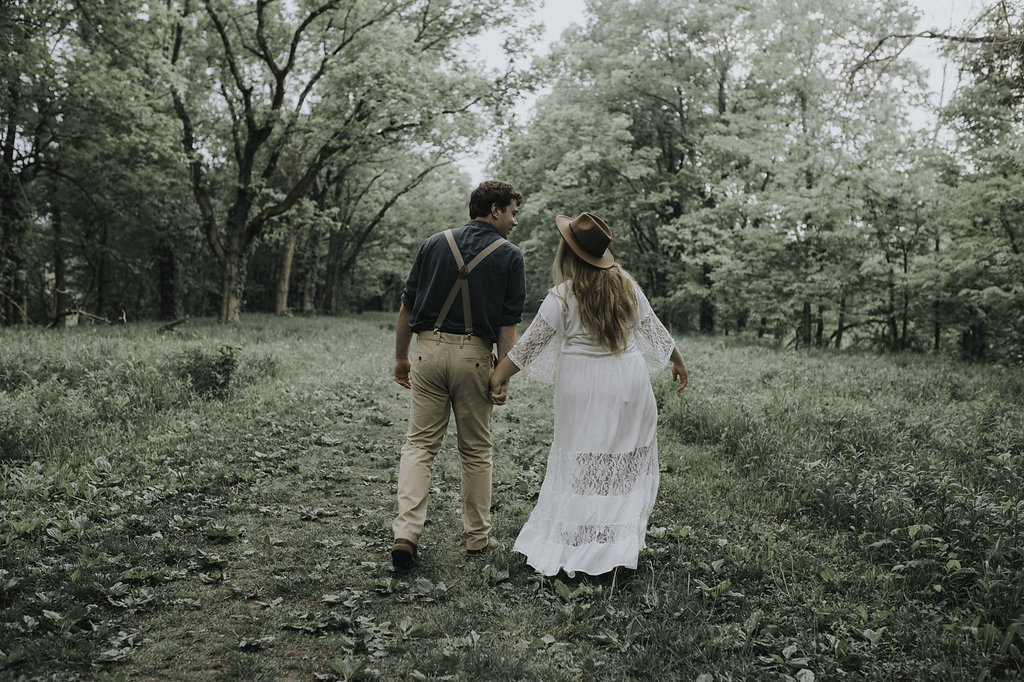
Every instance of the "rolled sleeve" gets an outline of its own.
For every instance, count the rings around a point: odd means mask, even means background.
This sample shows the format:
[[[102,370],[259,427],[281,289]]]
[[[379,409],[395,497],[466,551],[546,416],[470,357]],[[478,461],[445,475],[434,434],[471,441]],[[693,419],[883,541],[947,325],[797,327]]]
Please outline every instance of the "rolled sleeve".
[[[522,319],[522,314],[525,302],[526,293],[525,280],[525,266],[522,252],[516,249],[510,263],[506,288],[506,294],[501,317],[501,326],[509,326],[518,324]]]
[[[416,297],[420,274],[421,266],[424,255],[424,247],[422,244],[418,251],[406,280],[404,288],[401,297],[402,304],[409,310],[413,310],[416,302]]]

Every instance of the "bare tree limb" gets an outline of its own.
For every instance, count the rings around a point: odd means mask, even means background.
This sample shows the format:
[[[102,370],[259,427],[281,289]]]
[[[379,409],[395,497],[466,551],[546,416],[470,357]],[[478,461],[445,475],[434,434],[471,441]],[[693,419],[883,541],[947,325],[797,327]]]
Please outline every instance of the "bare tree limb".
[[[195,145],[194,124],[177,89],[172,88],[171,93],[174,110],[182,125],[182,147],[188,166],[191,187],[202,217],[205,236],[218,261],[224,262],[226,254],[217,234],[216,217],[213,208],[213,203],[208,190],[200,157]],[[170,62],[173,67],[178,64],[181,54],[185,18],[190,12],[190,2],[186,1],[181,17],[175,28]]]
[[[68,316],[75,315],[85,318],[95,323],[101,323],[109,325],[113,325],[119,323],[126,323],[126,312],[122,309],[119,316],[114,321],[106,317],[90,313],[81,308],[75,308],[59,312],[52,321],[45,325],[44,329],[49,329],[54,327],[60,319]]]
[[[225,53],[226,61],[238,90],[242,96],[245,114],[248,125],[251,131],[256,128],[252,102],[252,88],[247,86],[239,68],[238,61],[234,53],[226,27],[213,7],[207,2],[206,10],[221,40]]]
[[[15,308],[21,313],[23,324],[32,324],[25,310],[12,298],[5,292],[0,292],[7,301]]]
[[[188,323],[190,318],[189,315],[186,315],[181,318],[163,325],[156,330],[160,333],[170,331],[174,331],[175,327],[182,324]]]
[[[851,71],[850,79],[851,83],[855,75],[869,64],[890,61],[900,54],[915,40],[920,38],[966,44],[1003,46],[1008,45],[1019,45],[1024,46],[1024,35],[1002,34],[975,36],[956,35],[932,31],[928,30],[916,33],[889,34],[880,38],[874,46],[869,50],[867,55],[856,64]],[[890,40],[907,40],[896,55],[882,58],[875,58],[875,56]]]

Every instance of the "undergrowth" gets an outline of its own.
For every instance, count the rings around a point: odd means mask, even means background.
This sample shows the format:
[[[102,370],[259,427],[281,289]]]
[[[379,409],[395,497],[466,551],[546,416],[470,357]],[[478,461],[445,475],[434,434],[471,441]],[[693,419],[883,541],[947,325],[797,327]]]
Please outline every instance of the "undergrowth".
[[[925,622],[952,635],[974,637],[995,649],[993,674],[1020,670],[1024,637],[1024,428],[1024,394],[1020,373],[995,367],[956,365],[930,357],[887,359],[862,356],[767,354],[751,349],[733,349],[732,361],[752,371],[719,373],[709,366],[701,400],[687,399],[666,414],[663,422],[685,442],[712,447],[745,475],[760,480],[780,518],[818,524],[849,536],[853,550],[870,560],[879,582],[902,594],[925,613],[935,614]]]
[[[507,549],[480,560],[462,554],[458,460],[451,433],[435,465],[429,522],[421,544],[423,564],[411,574],[393,574],[388,555],[399,456],[409,396],[391,380],[392,316],[364,315],[337,319],[248,318],[236,327],[199,320],[168,335],[146,325],[53,332],[4,330],[0,355],[0,677],[7,679],[695,679],[984,679],[1021,677],[1024,464],[1024,376],[1018,370],[954,364],[934,358],[795,353],[702,339],[679,339],[691,376],[689,388],[676,396],[667,371],[653,378],[660,409],[661,487],[638,570],[597,577],[541,579],[509,548],[536,500],[551,439],[551,387],[516,377],[508,405],[495,411],[494,523]]]

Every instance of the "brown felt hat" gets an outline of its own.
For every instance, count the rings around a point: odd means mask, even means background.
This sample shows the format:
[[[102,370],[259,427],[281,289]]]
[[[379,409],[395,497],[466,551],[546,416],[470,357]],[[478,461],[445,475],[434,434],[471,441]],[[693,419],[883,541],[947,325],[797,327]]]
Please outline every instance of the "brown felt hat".
[[[587,212],[583,212],[574,219],[561,215],[556,216],[556,225],[564,240],[582,260],[595,267],[605,269],[611,267],[615,262],[612,254],[608,249],[612,236],[609,227],[598,217]]]

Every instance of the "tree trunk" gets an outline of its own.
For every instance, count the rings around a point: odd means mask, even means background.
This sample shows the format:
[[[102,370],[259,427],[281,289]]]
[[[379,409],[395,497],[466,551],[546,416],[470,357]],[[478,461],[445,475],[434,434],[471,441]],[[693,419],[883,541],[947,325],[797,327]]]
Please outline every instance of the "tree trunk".
[[[886,322],[889,330],[889,346],[891,351],[900,351],[899,343],[900,343],[899,339],[898,324],[895,315],[889,315]]]
[[[11,292],[11,246],[10,242],[14,227],[14,219],[13,203],[8,196],[7,188],[8,180],[8,170],[0,167],[0,222],[0,324],[7,326],[13,323],[13,307],[8,299]]]
[[[908,335],[909,321],[909,295],[906,284],[906,276],[909,272],[909,254],[905,247],[902,254],[902,270],[904,277],[904,282],[901,288],[902,307],[901,314],[901,332],[899,348],[902,351],[909,348],[909,339]]]
[[[824,316],[824,308],[820,305],[818,308],[818,313],[816,322],[815,341],[815,345],[819,348],[823,346]]]
[[[896,351],[900,350],[899,344],[900,342],[898,325],[896,317],[896,308],[895,306],[896,298],[894,274],[890,267],[888,283],[888,300],[887,325],[889,329],[890,339],[890,350]]]
[[[300,294],[299,309],[304,315],[312,314],[315,310],[315,289],[317,270],[317,254],[319,243],[319,236],[316,230],[305,230],[300,248],[297,244],[296,251],[297,267],[301,270],[297,280],[300,284]],[[296,266],[293,260],[293,267]]]
[[[52,225],[54,241],[53,248],[54,279],[53,320],[56,327],[67,327],[67,316],[62,314],[67,311],[69,298],[67,292],[66,269],[63,247],[63,228],[62,213],[59,205],[54,205],[52,213]]]
[[[908,332],[909,322],[909,298],[905,292],[903,298],[903,308],[901,314],[901,329],[900,350],[906,350],[909,346]]]
[[[164,320],[176,320],[182,317],[182,307],[180,302],[178,278],[179,270],[173,245],[169,236],[161,239],[156,250],[156,259],[158,275],[158,291],[160,318]]]
[[[14,296],[15,248],[15,237],[20,219],[16,177],[13,169],[17,129],[13,115],[8,118],[8,123],[4,137],[5,143],[2,153],[2,164],[0,164],[0,324],[7,326],[14,324],[15,316]]]
[[[933,302],[934,320],[934,336],[933,349],[939,352],[941,344],[941,334],[942,330],[941,323],[941,302],[938,295]],[[938,234],[936,234],[935,241],[935,251],[937,254],[940,250],[940,239]]]
[[[323,299],[321,308],[329,314],[337,314],[341,311],[343,291],[343,275],[341,271],[342,253],[344,246],[344,238],[340,230],[336,230],[331,233],[329,241],[327,264],[327,275]]]
[[[22,324],[27,324],[27,294],[24,243],[25,223],[12,178],[5,177],[0,188],[0,295],[2,302],[0,309],[0,320],[4,326],[15,325],[20,320]],[[0,170],[5,176],[12,175],[5,168]]]
[[[314,270],[311,263],[306,271],[303,279],[302,300],[301,309],[303,314],[311,314],[314,310],[314,299],[313,292]]]
[[[5,319],[7,323],[13,325],[19,320],[21,325],[27,325],[29,321],[27,313],[28,301],[28,291],[26,275],[26,265],[24,255],[24,233],[20,229],[11,243],[12,247],[9,259],[10,273],[7,285],[7,297],[5,301]]]
[[[107,285],[106,274],[106,268],[108,248],[108,225],[105,217],[101,224],[99,232],[99,248],[97,256],[97,265],[95,275],[95,286],[97,305],[96,311],[102,314],[107,308],[106,285]],[[115,302],[117,308],[124,308],[124,300]]]
[[[961,339],[961,358],[968,360],[980,360],[984,358],[986,350],[987,340],[987,335],[984,321],[980,320],[976,320],[970,324],[970,326],[962,332]],[[978,311],[974,311],[976,317]]]
[[[811,331],[812,325],[811,306],[810,302],[805,301],[802,306],[801,312],[799,338],[799,343],[800,347],[806,348],[810,346],[811,340]]]
[[[700,302],[699,329],[702,334],[713,334],[715,330],[715,310],[714,305],[711,299],[711,290],[712,284],[711,275],[712,269],[710,263],[702,263],[701,283],[705,293]]]
[[[225,255],[225,260],[221,265],[221,304],[218,319],[219,323],[236,323],[240,321],[241,298],[244,283],[244,258],[239,254],[229,250]]]
[[[841,349],[843,334],[845,326],[846,300],[845,296],[841,297],[839,311],[839,320],[837,330],[835,336],[835,349]]]
[[[287,312],[291,274],[298,236],[297,232],[293,227],[287,233],[281,256],[280,267],[278,275],[276,288],[275,315],[280,316]]]

